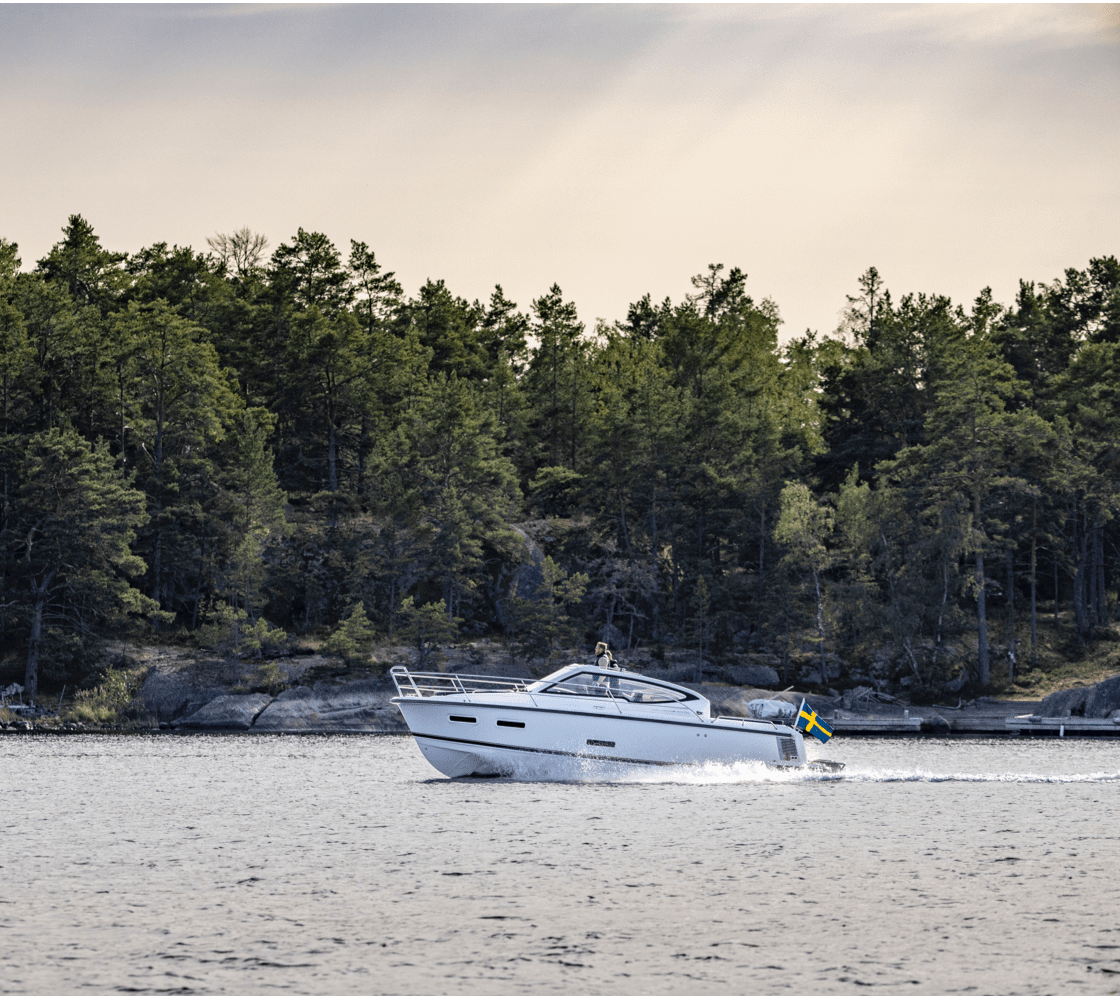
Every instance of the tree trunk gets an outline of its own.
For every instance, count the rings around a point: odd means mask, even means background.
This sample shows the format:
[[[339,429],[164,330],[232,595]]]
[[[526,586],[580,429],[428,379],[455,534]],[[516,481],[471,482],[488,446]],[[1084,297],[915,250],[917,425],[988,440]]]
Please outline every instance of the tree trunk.
[[[988,686],[990,679],[990,670],[986,607],[986,588],[981,517],[980,497],[977,493],[973,498],[973,527],[980,535],[976,555],[977,610],[978,632],[978,650],[979,678],[981,685]]]
[[[1032,511],[1032,523],[1030,569],[1030,625],[1031,665],[1032,669],[1037,667],[1037,539],[1036,533],[1037,523],[1037,506],[1033,506]]]
[[[1007,621],[1009,634],[1013,629],[1014,625],[1015,599],[1014,556],[1013,548],[1007,548],[1006,553],[1006,584],[1007,588],[1006,597]]]
[[[389,643],[392,644],[394,637],[394,624],[396,616],[396,596],[397,586],[395,577],[391,577],[389,583],[389,593],[388,622],[387,630]]]
[[[571,470],[576,471],[577,451],[577,404],[579,380],[574,370],[573,372],[570,436],[571,441],[570,452]]]
[[[124,407],[124,388],[123,367],[119,363],[117,368],[118,378],[119,431],[120,461],[122,469],[127,466],[125,447],[125,437],[126,427]]]
[[[1104,530],[1103,525],[1098,524],[1094,531],[1095,543],[1095,570],[1094,575],[1096,586],[1096,594],[1097,622],[1099,626],[1107,626],[1109,619],[1109,615],[1104,573]]]
[[[1094,627],[1098,623],[1099,617],[1098,597],[1096,583],[1096,554],[1097,531],[1095,525],[1091,525],[1088,517],[1085,524],[1086,534],[1086,561],[1085,565],[1086,575],[1084,593],[1086,616],[1086,636],[1090,636]]]
[[[1074,579],[1074,591],[1073,595],[1077,637],[1080,644],[1084,642],[1088,629],[1088,622],[1086,610],[1086,577],[1088,561],[1088,531],[1081,527],[1078,545],[1078,562]]]
[[[559,462],[559,415],[560,411],[559,388],[559,343],[557,338],[553,344],[552,363],[552,387],[550,439],[550,464],[556,466]]]
[[[368,415],[363,411],[361,417],[360,433],[358,455],[358,493],[362,493],[365,484],[367,453],[369,444]]]
[[[986,593],[984,559],[983,551],[978,550],[976,554],[976,580],[978,588],[977,599],[979,682],[986,687],[990,680],[990,668],[986,608]]]
[[[204,544],[200,546],[200,555],[198,565],[198,572],[193,603],[192,616],[190,628],[191,632],[195,632],[197,630],[200,606],[205,577],[205,549]]]
[[[1054,582],[1054,598],[1053,613],[1055,629],[1059,629],[1059,572],[1056,545],[1052,549],[1052,562]]]
[[[936,671],[941,642],[944,615],[947,605],[949,582],[948,564],[943,561],[943,595],[939,612],[931,666],[931,672],[933,676],[937,675]]]
[[[153,561],[153,577],[152,598],[156,600],[162,610],[163,606],[160,602],[160,588],[162,564],[162,528],[157,524],[156,540]]]
[[[1009,667],[1009,682],[1014,682],[1015,676],[1016,651],[1014,589],[1015,585],[1014,572],[1014,550],[1010,547],[1006,551],[1007,585],[1006,607],[1007,611],[1007,636]]]
[[[33,589],[34,603],[29,635],[28,652],[25,671],[24,690],[30,702],[34,702],[37,692],[38,669],[42,629],[42,618],[50,586],[56,571],[52,569],[38,586]]]
[[[656,499],[651,504],[651,564],[653,577],[656,581],[658,575],[659,554],[658,543],[658,528],[656,508]],[[660,642],[661,638],[660,629],[660,601],[657,592],[654,592],[652,602],[652,629],[654,640]]]
[[[822,680],[827,682],[828,676],[825,658],[825,638],[823,620],[823,601],[818,572],[814,570],[813,575],[816,593],[817,605],[817,621],[820,653],[819,654]]]
[[[761,595],[764,576],[764,558],[766,533],[765,526],[765,500],[760,505],[760,532],[758,561],[759,565],[758,571],[759,577],[759,591]]]
[[[328,488],[331,493],[338,492],[337,462],[336,431],[333,419],[329,420],[328,439]]]
[[[919,667],[912,649],[912,645],[911,638],[908,636],[904,639],[903,644],[911,664],[912,672],[915,679],[920,682],[922,678]]]

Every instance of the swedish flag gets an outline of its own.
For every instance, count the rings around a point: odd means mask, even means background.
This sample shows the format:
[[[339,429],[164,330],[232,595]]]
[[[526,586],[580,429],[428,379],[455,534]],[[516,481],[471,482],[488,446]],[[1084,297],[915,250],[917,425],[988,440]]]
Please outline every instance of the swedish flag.
[[[821,721],[816,713],[803,698],[800,706],[796,722],[796,727],[813,736],[823,743],[828,741],[833,735],[833,731]]]

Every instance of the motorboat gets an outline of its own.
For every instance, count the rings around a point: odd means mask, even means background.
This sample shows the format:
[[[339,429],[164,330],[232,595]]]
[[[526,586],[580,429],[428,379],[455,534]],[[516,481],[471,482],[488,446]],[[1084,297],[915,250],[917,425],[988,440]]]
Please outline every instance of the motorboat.
[[[536,681],[435,672],[413,672],[401,665],[390,670],[399,695],[393,697],[420,749],[432,766],[447,777],[508,776],[527,778],[604,778],[617,771],[752,761],[776,767],[799,767],[807,764],[803,735],[796,725],[792,705],[777,718],[712,716],[710,701],[695,691],[666,681],[623,670],[574,663]]]

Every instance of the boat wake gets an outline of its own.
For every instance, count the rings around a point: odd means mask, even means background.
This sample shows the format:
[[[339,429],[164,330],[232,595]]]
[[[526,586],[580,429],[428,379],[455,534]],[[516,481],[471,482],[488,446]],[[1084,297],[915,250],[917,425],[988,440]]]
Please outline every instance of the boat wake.
[[[1120,772],[1100,772],[1084,774],[989,773],[940,773],[922,770],[903,771],[880,769],[852,769],[838,775],[827,775],[821,778],[828,780],[840,779],[846,782],[883,783],[911,782],[916,783],[1004,783],[1027,784],[1097,784],[1120,783]]]
[[[849,765],[840,772],[825,772],[808,768],[778,768],[751,761],[651,768],[647,766],[607,765],[596,761],[574,759],[559,772],[553,760],[546,769],[527,762],[501,779],[519,782],[602,783],[706,785],[733,784],[896,783],[1005,783],[1028,784],[1103,784],[1120,783],[1120,772],[1099,772],[1075,774],[938,772],[925,769],[892,769]]]

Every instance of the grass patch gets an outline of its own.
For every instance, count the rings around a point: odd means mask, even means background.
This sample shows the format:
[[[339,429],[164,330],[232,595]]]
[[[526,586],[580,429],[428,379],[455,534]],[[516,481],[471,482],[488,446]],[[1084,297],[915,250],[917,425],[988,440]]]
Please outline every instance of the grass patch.
[[[1029,638],[1029,620],[1024,617],[1017,621],[1018,659],[1015,683],[1009,683],[1007,675],[1008,660],[1005,655],[992,663],[992,689],[1005,696],[1033,699],[1041,699],[1054,692],[1094,684],[1120,673],[1120,627],[1097,628],[1083,644],[1077,641],[1072,611],[1061,612],[1056,623],[1051,608],[1049,613],[1039,613],[1037,663],[1032,668]]]
[[[59,714],[59,722],[72,722],[96,726],[140,726],[147,718],[147,711],[138,702],[138,697],[147,669],[142,664],[108,669],[101,683],[92,689],[80,691],[69,704],[64,704]]]

